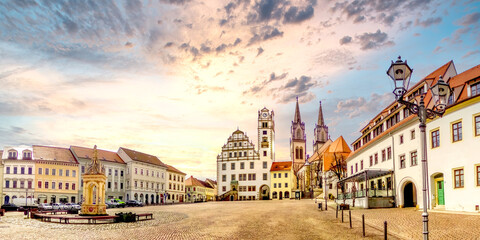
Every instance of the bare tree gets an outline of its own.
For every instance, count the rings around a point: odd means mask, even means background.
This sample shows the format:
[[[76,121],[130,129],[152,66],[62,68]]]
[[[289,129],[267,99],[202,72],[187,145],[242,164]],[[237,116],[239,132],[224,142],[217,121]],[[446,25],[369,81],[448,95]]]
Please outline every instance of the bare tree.
[[[301,172],[300,171],[304,165],[304,163],[295,163],[295,161],[292,165],[293,173],[296,179],[296,189],[299,189],[299,181],[302,180],[303,180],[303,176]]]
[[[345,183],[340,183],[340,180],[345,176],[347,169],[347,165],[345,160],[342,154],[334,153],[333,154],[334,158],[332,163],[331,164],[330,169],[338,180],[339,181],[337,185],[340,188],[343,195],[345,194]],[[345,202],[345,197],[344,199],[344,204]]]
[[[312,169],[314,172],[315,173],[316,185],[321,188],[322,186],[322,177],[323,165],[321,161],[320,160],[315,162],[313,167]]]

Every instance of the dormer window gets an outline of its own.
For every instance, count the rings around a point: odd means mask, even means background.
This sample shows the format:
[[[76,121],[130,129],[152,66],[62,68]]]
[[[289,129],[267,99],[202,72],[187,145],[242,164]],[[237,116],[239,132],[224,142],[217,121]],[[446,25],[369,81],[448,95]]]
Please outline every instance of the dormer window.
[[[480,94],[480,82],[478,82],[472,85],[471,86],[471,95],[472,97]]]
[[[447,105],[452,105],[454,102],[454,93],[452,90],[452,93],[449,97]]]
[[[8,153],[8,159],[17,159],[18,154],[16,150],[10,150]]]
[[[31,151],[27,150],[23,151],[23,160],[30,160],[32,159],[32,155]]]

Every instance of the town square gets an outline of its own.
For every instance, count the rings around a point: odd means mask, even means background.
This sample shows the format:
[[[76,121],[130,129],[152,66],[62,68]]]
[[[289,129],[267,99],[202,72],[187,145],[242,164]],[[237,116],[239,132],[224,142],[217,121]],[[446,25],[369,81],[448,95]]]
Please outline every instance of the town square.
[[[480,2],[469,0],[343,0],[104,0],[0,0],[0,239],[462,239],[480,239],[480,102]]]

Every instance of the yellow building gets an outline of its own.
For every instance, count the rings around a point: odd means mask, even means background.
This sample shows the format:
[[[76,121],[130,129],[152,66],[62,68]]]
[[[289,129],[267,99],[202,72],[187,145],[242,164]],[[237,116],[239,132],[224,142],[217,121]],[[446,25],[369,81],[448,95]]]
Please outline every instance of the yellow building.
[[[294,187],[292,183],[292,162],[288,161],[289,162],[273,162],[270,171],[270,181],[271,179],[270,188],[270,193],[271,199],[278,199],[280,200],[285,199],[289,199],[292,195],[292,187]]]
[[[78,202],[82,199],[77,199],[79,183],[78,182],[78,164],[74,157],[69,149],[65,148],[42,146],[33,145],[33,154],[35,162],[36,175],[35,176],[35,191],[34,195],[38,200],[39,203]]]
[[[185,181],[186,197],[186,202],[202,202],[206,201],[207,198],[206,193],[206,188],[204,184],[200,181],[192,176]]]

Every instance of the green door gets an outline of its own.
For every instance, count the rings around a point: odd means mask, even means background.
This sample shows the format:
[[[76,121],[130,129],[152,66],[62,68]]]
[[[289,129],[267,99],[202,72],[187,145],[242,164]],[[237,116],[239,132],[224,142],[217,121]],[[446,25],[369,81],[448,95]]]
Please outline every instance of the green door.
[[[445,205],[444,196],[444,184],[443,186],[444,181],[442,180],[443,181],[438,181],[437,184],[437,191],[438,201],[438,205]]]

